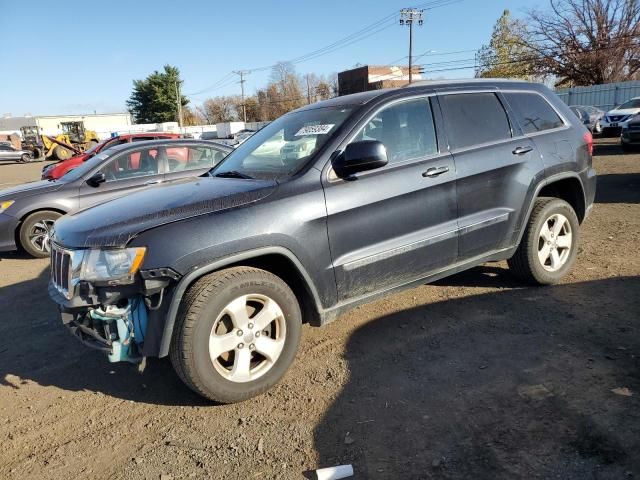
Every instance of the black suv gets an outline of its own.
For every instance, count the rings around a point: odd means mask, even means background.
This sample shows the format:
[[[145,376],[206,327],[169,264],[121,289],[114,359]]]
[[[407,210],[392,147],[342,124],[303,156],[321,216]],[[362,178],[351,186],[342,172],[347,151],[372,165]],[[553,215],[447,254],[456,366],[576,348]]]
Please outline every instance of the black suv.
[[[64,324],[86,345],[105,351],[110,360],[138,362],[148,356],[169,356],[179,376],[189,387],[207,398],[221,402],[236,402],[264,392],[281,378],[296,356],[303,322],[321,326],[354,306],[405,288],[429,282],[486,262],[506,259],[517,276],[535,285],[558,282],[575,262],[580,226],[593,205],[596,177],[592,165],[592,137],[568,107],[543,85],[509,81],[484,80],[417,84],[407,88],[367,92],[316,103],[287,114],[263,128],[204,176],[157,187],[62,218],[55,223],[52,241],[50,296],[60,305]]]

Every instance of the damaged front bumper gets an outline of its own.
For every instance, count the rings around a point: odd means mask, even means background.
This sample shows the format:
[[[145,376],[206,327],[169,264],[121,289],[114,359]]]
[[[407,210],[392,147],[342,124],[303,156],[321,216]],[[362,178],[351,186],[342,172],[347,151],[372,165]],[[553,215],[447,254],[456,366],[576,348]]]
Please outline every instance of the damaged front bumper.
[[[171,297],[174,281],[178,276],[172,271],[164,268],[160,271],[142,272],[134,284],[118,286],[96,286],[88,282],[78,282],[69,293],[63,292],[52,280],[48,285],[49,296],[58,304],[62,322],[77,339],[87,347],[104,352],[111,363],[123,361],[137,363],[145,357],[158,355],[165,319],[167,302],[163,300]]]

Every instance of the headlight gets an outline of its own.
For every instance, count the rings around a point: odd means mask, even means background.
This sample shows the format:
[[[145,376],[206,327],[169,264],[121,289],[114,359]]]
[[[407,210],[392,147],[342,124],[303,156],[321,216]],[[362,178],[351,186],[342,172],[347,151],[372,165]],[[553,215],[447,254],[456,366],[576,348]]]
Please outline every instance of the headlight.
[[[111,284],[124,284],[133,282],[134,277],[142,264],[146,251],[146,247],[134,247],[136,248],[114,249],[99,249],[86,251],[84,256],[80,275],[80,279],[91,282],[107,282]]]
[[[2,213],[6,210],[13,204],[16,202],[12,200],[7,200],[9,201],[4,201],[0,202],[0,213]]]

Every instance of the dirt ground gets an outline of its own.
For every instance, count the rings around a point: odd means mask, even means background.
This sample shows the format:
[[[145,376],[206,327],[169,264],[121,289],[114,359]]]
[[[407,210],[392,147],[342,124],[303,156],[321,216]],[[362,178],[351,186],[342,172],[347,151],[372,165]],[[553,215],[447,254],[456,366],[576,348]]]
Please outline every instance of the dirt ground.
[[[208,478],[289,479],[312,478],[311,469],[352,462],[357,479],[620,479],[640,477],[640,155],[623,155],[614,140],[599,142],[594,162],[599,175],[597,201],[592,215],[584,225],[579,257],[572,274],[561,285],[543,288],[524,287],[510,276],[504,263],[492,264],[358,308],[322,329],[305,326],[298,359],[283,381],[269,393],[241,404],[226,406],[208,404],[182,385],[165,360],[152,361],[142,375],[131,365],[109,364],[101,354],[84,348],[64,330],[46,293],[47,262],[3,253],[0,262],[0,479],[69,479],[73,478],[156,479]],[[0,185],[37,178],[42,164],[0,166]]]

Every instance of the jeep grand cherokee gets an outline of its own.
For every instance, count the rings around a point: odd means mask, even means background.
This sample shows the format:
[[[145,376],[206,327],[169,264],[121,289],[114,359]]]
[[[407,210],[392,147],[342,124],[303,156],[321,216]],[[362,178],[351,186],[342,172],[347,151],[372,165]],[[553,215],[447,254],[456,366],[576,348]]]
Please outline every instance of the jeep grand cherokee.
[[[483,80],[416,84],[408,88],[374,91],[331,99],[290,112],[256,133],[204,176],[157,187],[62,218],[55,223],[52,241],[50,296],[60,305],[63,322],[84,344],[104,351],[111,361],[140,362],[144,357],[169,355],[177,373],[190,388],[216,402],[237,402],[264,392],[281,379],[295,357],[303,324],[324,325],[346,310],[380,296],[447,276],[489,261],[506,260],[516,276],[535,285],[559,282],[575,262],[580,226],[593,204],[596,177],[592,165],[592,136],[572,113],[546,86],[522,82]],[[289,155],[287,145],[313,145],[300,155]],[[260,147],[276,140],[284,145],[278,149]]]

